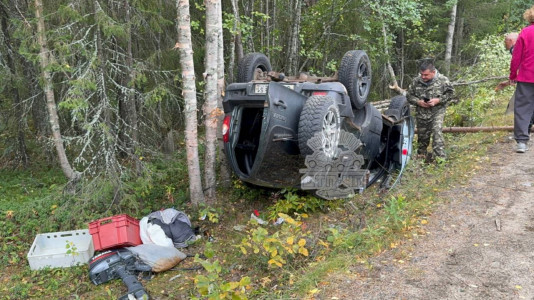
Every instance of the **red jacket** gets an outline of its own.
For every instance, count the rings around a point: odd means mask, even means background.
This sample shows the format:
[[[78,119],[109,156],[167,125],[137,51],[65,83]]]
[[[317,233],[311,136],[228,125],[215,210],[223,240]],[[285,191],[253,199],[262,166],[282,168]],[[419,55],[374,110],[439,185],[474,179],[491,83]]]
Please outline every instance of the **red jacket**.
[[[521,31],[514,46],[510,68],[510,74],[509,79],[514,81],[534,83],[534,23],[532,23]]]

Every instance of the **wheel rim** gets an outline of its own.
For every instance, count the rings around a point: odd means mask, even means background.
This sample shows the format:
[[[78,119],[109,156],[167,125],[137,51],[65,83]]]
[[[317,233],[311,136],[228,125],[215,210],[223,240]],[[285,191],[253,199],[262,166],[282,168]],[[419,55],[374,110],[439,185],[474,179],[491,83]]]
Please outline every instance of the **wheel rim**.
[[[328,158],[332,158],[335,156],[337,147],[339,143],[339,120],[336,112],[330,109],[325,116],[323,120],[322,129],[322,147],[325,154]]]
[[[367,94],[369,92],[370,84],[370,79],[368,70],[367,66],[365,62],[361,61],[358,67],[358,93],[359,97],[364,98]]]

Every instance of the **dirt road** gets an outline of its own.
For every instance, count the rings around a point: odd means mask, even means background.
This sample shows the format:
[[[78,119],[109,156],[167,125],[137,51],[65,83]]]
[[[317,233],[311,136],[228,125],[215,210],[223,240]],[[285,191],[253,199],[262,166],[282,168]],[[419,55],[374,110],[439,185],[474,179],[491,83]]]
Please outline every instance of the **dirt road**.
[[[321,299],[534,299],[534,148],[522,155],[512,152],[514,142],[510,141],[497,144],[491,147],[486,161],[474,177],[470,178],[466,185],[449,190],[438,196],[448,200],[441,204],[428,219],[426,235],[405,241],[395,249],[389,250],[344,274],[337,275],[329,281],[337,283],[335,287],[323,289]]]

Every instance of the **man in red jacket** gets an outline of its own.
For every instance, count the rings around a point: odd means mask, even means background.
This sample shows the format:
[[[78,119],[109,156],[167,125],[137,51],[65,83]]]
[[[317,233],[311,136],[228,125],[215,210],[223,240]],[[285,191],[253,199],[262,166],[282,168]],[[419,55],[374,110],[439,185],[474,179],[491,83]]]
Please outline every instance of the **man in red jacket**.
[[[529,139],[528,128],[532,114],[534,113],[534,5],[526,10],[523,17],[530,24],[521,30],[516,43],[514,47],[510,67],[510,82],[516,82],[514,117],[514,137],[517,143],[516,152],[523,153],[527,151]]]

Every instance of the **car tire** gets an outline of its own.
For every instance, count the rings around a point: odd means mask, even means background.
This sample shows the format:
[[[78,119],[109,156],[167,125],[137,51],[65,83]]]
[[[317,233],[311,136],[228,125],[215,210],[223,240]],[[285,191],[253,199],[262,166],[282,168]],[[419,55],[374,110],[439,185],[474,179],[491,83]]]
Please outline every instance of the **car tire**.
[[[363,109],[370,91],[371,81],[371,66],[370,61],[365,51],[361,50],[352,50],[347,52],[346,52],[342,59],[339,70],[339,80],[346,88],[354,109]]]
[[[240,60],[238,66],[237,82],[241,83],[245,83],[253,80],[256,69],[260,69],[264,72],[268,72],[272,70],[270,62],[268,58],[264,54],[260,53],[249,53]]]
[[[337,153],[341,129],[341,122],[339,109],[334,99],[328,96],[310,96],[307,100],[300,115],[298,130],[298,138],[299,148],[302,155],[308,155],[313,154],[313,150],[307,143],[309,139],[313,138],[316,134],[320,132],[323,138],[322,139],[321,147],[324,155],[328,158],[334,158]]]
[[[386,115],[390,117],[395,119],[397,121],[403,118],[404,117],[406,117],[410,116],[410,105],[405,96],[399,95],[392,98],[389,105],[387,110],[383,113]]]

